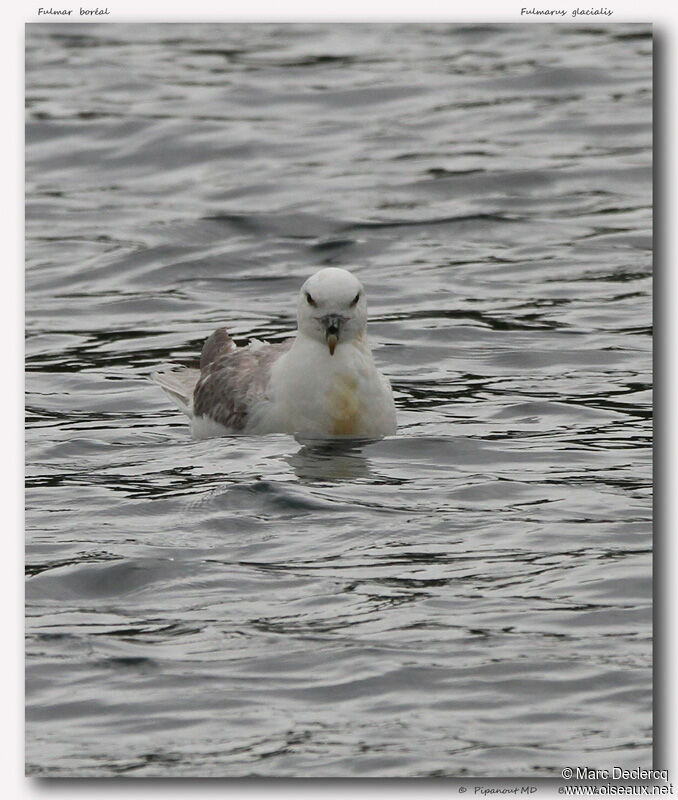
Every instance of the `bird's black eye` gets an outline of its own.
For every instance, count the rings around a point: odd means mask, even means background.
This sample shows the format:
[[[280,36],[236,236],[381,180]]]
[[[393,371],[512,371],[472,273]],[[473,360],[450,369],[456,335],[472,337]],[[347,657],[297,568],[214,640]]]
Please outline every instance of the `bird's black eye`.
[[[311,306],[315,307],[317,304],[308,292],[305,292],[307,301]]]
[[[351,307],[355,306],[358,302],[360,297],[360,291],[359,291],[353,300],[350,305]]]

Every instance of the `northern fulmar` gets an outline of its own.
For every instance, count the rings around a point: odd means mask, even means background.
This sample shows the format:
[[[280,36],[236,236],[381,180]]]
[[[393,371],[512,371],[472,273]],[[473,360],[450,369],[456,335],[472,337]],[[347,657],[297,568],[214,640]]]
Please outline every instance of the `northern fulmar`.
[[[181,410],[190,418],[192,434],[196,438],[237,434],[285,433],[309,439],[359,438],[378,439],[396,432],[395,408],[390,383],[376,368],[366,336],[367,307],[364,289],[356,277],[344,269],[325,268],[311,276],[301,287],[297,304],[297,336],[282,343],[268,344],[254,341],[243,347],[237,347],[225,328],[219,328],[206,340],[201,352],[200,369],[170,368],[154,373],[153,378]]]

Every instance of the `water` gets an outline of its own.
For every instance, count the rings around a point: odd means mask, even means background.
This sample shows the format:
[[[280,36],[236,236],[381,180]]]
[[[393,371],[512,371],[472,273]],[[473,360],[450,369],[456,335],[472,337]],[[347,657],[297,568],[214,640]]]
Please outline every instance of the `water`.
[[[48,776],[308,776],[555,775],[563,765],[651,767],[651,32],[645,25],[62,25],[27,26],[27,342],[27,771]],[[241,343],[253,336],[277,342],[294,330],[295,295],[306,276],[326,264],[352,268],[367,287],[375,359],[393,383],[399,415],[398,435],[367,447],[310,449],[285,436],[192,441],[185,421],[147,376],[161,363],[194,364],[203,339],[223,323]]]

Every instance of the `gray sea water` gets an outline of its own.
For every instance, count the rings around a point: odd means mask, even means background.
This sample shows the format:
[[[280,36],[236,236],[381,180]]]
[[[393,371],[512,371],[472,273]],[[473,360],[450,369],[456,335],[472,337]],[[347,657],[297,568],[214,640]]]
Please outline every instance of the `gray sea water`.
[[[32,24],[26,27],[26,459],[26,665],[27,773],[46,776],[550,776],[566,765],[650,767],[652,741],[651,406],[651,29],[645,25]],[[224,323],[240,344],[253,337],[277,342],[294,331],[296,291],[306,277],[327,264],[351,268],[367,287],[374,358],[395,387],[399,433],[379,443],[342,449],[303,447],[287,435],[191,441],[186,422],[148,377],[160,363],[194,364],[205,336]]]

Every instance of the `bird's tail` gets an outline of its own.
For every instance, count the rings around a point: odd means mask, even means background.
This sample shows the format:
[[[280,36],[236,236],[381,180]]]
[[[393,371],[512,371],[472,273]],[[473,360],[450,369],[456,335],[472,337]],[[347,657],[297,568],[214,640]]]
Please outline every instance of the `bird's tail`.
[[[157,383],[180,410],[188,416],[192,418],[193,400],[193,394],[195,386],[200,375],[199,369],[185,367],[183,368],[169,368],[156,372],[151,375],[152,380]]]

